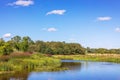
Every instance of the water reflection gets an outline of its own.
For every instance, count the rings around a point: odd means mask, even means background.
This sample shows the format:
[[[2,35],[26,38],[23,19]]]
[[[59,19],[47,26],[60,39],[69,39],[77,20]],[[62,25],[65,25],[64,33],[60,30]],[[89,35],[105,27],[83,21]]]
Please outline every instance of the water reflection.
[[[37,72],[31,71],[33,72],[25,71],[17,72],[13,74],[4,74],[0,75],[0,80],[120,80],[120,64],[111,63],[103,62],[96,62],[84,61],[68,60],[62,60],[62,66],[60,67],[67,67],[71,70],[58,71],[50,72],[42,71],[44,72]]]
[[[60,67],[65,67],[69,69],[70,70],[76,70],[74,71],[79,70],[81,69],[81,63],[79,62],[64,62],[66,61],[62,62],[62,66]]]
[[[4,74],[0,75],[0,80],[27,80],[28,78],[29,72],[25,71],[20,71],[22,72],[17,72],[9,74]]]
[[[0,75],[0,80],[28,80],[28,77],[30,76],[33,75],[33,73],[34,73],[34,77],[35,75],[39,75],[45,73],[45,72],[39,72],[39,73],[38,72],[31,72],[31,71],[20,71],[20,72],[11,73],[11,74],[2,74],[2,75]],[[81,63],[76,61],[74,61],[72,60],[72,61],[64,60],[62,61],[62,66],[61,66],[62,69],[64,66],[65,68],[69,68],[69,70],[71,70],[71,71],[78,71],[79,70],[80,71],[81,68]],[[53,72],[56,73],[58,76],[59,74],[63,74],[64,71],[63,72],[57,71],[56,72]],[[51,78],[49,78],[48,80],[51,80]],[[51,74],[53,73],[52,71]],[[44,75],[45,76],[46,74]],[[50,73],[50,72],[49,72]]]

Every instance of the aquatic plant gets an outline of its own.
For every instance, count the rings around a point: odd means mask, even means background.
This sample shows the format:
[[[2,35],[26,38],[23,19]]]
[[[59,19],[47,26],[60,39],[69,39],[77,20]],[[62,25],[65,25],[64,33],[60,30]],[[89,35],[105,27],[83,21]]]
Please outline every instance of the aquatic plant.
[[[55,59],[51,57],[47,57],[42,54],[41,54],[35,53],[37,54],[32,54],[31,56],[26,58],[24,57],[25,58],[21,57],[16,56],[18,57],[12,57],[7,61],[5,62],[1,61],[0,64],[0,71],[16,71],[27,70],[31,70],[29,71],[33,70],[37,70],[41,69],[42,70],[46,70],[44,69],[48,70],[56,68],[59,68],[61,65],[61,61],[59,59]]]

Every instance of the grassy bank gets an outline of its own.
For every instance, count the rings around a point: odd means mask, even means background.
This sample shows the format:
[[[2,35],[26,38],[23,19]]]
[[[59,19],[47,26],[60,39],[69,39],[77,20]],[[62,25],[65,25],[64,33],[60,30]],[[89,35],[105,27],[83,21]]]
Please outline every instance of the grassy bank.
[[[120,55],[118,54],[88,54],[86,55],[54,55],[54,58],[59,59],[68,59],[77,60],[81,60],[94,61],[108,62],[111,62],[120,63]]]
[[[51,57],[46,56],[42,54],[34,54],[28,55],[19,54],[15,55],[13,57],[13,55],[1,57],[0,64],[0,73],[6,73],[18,71],[27,70],[31,71],[35,70],[35,71],[50,70],[59,70],[59,69],[61,65],[61,63],[59,59],[55,59]],[[5,59],[2,59],[3,58]]]
[[[39,53],[38,55],[38,53],[34,54],[22,53],[12,53],[11,55],[5,56],[0,56],[0,74],[5,73],[13,73],[17,71],[21,71],[25,70],[30,71],[53,71],[64,70],[67,68],[61,68],[61,63],[60,59],[64,59],[79,60],[95,61],[107,62],[111,62],[120,63],[120,55],[118,54],[95,54],[79,55],[52,55],[54,56],[44,55]]]

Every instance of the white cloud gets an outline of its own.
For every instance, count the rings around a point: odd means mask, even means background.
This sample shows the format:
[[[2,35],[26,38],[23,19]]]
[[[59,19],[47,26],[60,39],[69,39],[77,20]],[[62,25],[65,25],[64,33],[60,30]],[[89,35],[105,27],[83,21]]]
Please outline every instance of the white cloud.
[[[45,15],[57,14],[58,15],[62,15],[67,11],[65,10],[53,10],[49,12]]]
[[[58,30],[55,28],[48,28],[47,31],[50,32],[56,32]]]
[[[97,20],[100,21],[108,21],[112,19],[112,17],[98,17]]]
[[[5,38],[10,38],[11,37],[11,33],[7,33],[2,36]]]
[[[115,30],[116,32],[120,32],[120,28],[118,26]]]
[[[18,0],[12,3],[8,3],[8,5],[12,6],[16,5],[14,6],[29,6],[34,4],[34,1],[32,0]]]

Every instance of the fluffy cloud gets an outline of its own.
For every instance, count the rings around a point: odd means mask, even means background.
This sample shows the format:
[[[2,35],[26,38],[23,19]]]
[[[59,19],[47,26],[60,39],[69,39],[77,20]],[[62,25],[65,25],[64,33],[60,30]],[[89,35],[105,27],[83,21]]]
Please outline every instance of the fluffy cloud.
[[[49,12],[45,15],[57,14],[58,15],[62,15],[67,11],[65,10],[54,10]]]
[[[112,19],[112,17],[98,17],[97,20],[100,21],[108,21]]]
[[[47,31],[50,32],[56,32],[58,30],[55,28],[48,28]]]
[[[8,3],[8,5],[12,6],[16,5],[14,6],[29,6],[34,4],[34,1],[32,0],[18,0],[12,3]]]
[[[5,38],[10,38],[11,37],[11,33],[7,33],[2,36]]]
[[[115,29],[116,32],[120,32],[120,28],[119,27]]]

